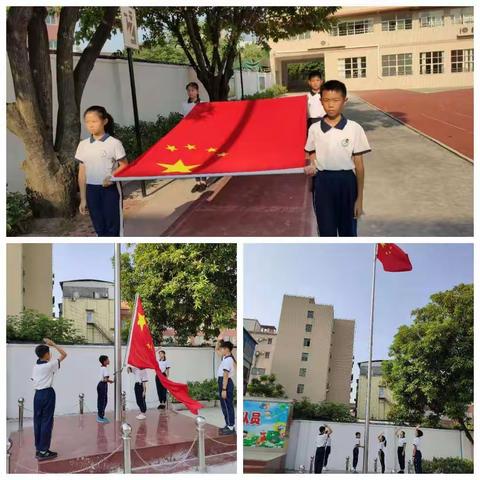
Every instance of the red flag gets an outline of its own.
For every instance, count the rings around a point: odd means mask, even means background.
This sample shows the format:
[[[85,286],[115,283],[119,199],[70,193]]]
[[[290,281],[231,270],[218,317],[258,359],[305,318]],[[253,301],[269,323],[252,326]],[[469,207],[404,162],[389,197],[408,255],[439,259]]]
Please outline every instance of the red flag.
[[[118,174],[115,178],[121,180],[181,177],[216,176],[250,174],[283,173],[301,173],[305,164],[304,149],[306,134],[306,100],[304,96],[271,99],[199,103],[193,109],[177,126]]]
[[[140,297],[138,297],[136,305],[135,312],[131,328],[127,353],[127,363],[132,366],[143,369],[154,369],[158,378],[162,384],[172,395],[175,398],[182,403],[194,414],[198,414],[198,409],[205,407],[202,404],[190,397],[188,391],[188,386],[185,384],[174,382],[161,373],[155,354],[153,341],[145,315]]]
[[[397,272],[412,271],[412,266],[409,257],[404,251],[395,244],[391,243],[383,243],[377,245],[377,258],[383,264],[384,271],[391,272]]]

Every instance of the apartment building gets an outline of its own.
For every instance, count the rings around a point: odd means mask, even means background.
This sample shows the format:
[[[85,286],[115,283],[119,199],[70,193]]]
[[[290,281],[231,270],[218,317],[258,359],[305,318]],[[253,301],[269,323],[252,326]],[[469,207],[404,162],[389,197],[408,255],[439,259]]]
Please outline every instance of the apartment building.
[[[307,397],[313,402],[330,401],[349,405],[351,392],[353,347],[355,320],[336,319],[334,315],[334,306],[317,304],[314,298],[284,295],[278,330],[275,341],[271,370],[284,387],[289,398],[296,399]]]
[[[421,7],[395,6],[371,7],[343,7],[335,15],[336,24],[330,32],[309,32],[270,44],[270,64],[275,77],[275,82],[289,87],[288,65],[316,61],[323,62],[325,78],[343,80],[350,91],[385,89],[408,89],[473,87],[474,53],[474,41],[473,34],[474,22],[473,7]]]
[[[272,365],[273,353],[276,345],[277,329],[273,326],[260,324],[258,320],[254,319],[244,319],[244,327],[256,342],[256,345],[253,359],[250,371],[250,379],[263,375],[272,373]]]

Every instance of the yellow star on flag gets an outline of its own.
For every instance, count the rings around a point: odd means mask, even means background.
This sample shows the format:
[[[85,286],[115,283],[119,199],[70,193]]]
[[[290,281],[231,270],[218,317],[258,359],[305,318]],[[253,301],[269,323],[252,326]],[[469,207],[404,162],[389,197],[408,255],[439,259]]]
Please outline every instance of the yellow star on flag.
[[[145,316],[141,314],[139,314],[137,323],[143,332],[143,329],[146,324]]]
[[[226,152],[221,152],[223,153],[218,153],[217,156],[220,157],[224,157],[228,155],[228,153]]]
[[[167,144],[166,149],[172,152],[176,151],[177,150],[178,150],[176,146],[172,145],[168,145]]]
[[[147,342],[146,347],[151,350],[152,348],[152,346],[149,342],[148,344]]]
[[[189,150],[194,150],[196,149],[196,145],[188,144],[184,147],[187,148]]]
[[[213,147],[209,147],[206,151],[209,153],[213,153],[217,151],[217,149]]]
[[[166,169],[162,172],[164,173],[191,173],[191,170],[199,166],[200,165],[185,165],[183,161],[184,160],[179,159],[175,164],[170,164],[158,163],[157,165],[164,167]]]

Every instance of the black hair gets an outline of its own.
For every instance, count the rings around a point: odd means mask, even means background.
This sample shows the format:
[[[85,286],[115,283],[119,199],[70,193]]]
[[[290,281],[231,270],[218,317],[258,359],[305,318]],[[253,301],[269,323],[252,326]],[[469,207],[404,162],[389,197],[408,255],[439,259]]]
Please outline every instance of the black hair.
[[[186,89],[187,91],[189,87],[195,88],[199,93],[199,86],[197,82],[189,82],[186,86]],[[200,97],[198,92],[197,94],[197,100],[194,101],[194,103],[199,103],[200,101]],[[188,102],[188,103],[192,103],[192,102],[189,97]]]
[[[347,96],[347,90],[346,86],[343,82],[336,80],[330,80],[324,83],[323,83],[320,89],[320,94],[321,94],[325,91],[334,91],[336,92],[341,93],[344,98]]]
[[[233,343],[229,341],[221,340],[220,345],[221,348],[227,348],[230,350],[231,356],[235,364],[237,363],[236,359],[235,358],[231,352],[233,351],[234,347]]]
[[[381,440],[379,441],[383,442],[385,447],[387,446],[387,441],[384,435],[381,435]]]
[[[310,71],[308,75],[308,80],[310,80],[315,77],[319,77],[322,81],[323,78],[321,72],[317,70],[313,70],[315,71]]]
[[[40,345],[38,345],[35,349],[35,353],[39,359],[43,358],[50,350],[48,345],[42,344]]]
[[[325,434],[324,433],[326,429],[326,428],[325,426],[321,426],[319,429],[319,433],[321,434]]]
[[[88,112],[94,112],[98,114],[102,120],[108,120],[104,127],[105,132],[114,137],[114,119],[107,111],[103,106],[94,105],[86,109],[84,113],[84,118]]]
[[[356,436],[361,436],[361,433],[360,432],[356,432],[355,435]]]
[[[104,365],[104,363],[107,359],[108,361],[108,356],[104,355],[100,355],[99,358],[99,362],[100,362],[103,367]]]
[[[400,434],[403,434],[403,437],[401,438],[405,437],[405,431],[401,430],[403,431],[400,431]]]
[[[421,437],[423,436],[423,431],[422,431],[418,429],[417,430],[418,435],[416,436]]]
[[[167,353],[163,350],[159,350],[159,352],[164,354],[164,360],[166,360],[167,359],[166,354]]]

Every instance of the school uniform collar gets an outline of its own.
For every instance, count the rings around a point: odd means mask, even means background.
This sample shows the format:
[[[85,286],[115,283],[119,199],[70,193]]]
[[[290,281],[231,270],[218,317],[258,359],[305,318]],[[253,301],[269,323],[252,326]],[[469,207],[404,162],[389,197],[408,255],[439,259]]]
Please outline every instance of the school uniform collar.
[[[105,133],[102,137],[97,140],[97,141],[104,142],[111,136],[107,133]],[[90,137],[90,143],[94,143],[96,140],[92,134]]]
[[[48,363],[48,362],[44,360],[39,359],[36,361],[37,365],[45,364]]]
[[[325,119],[327,115],[324,116],[321,121],[320,124],[323,133],[329,132],[328,131],[332,128],[334,128],[338,129],[343,130],[347,123],[347,119],[346,118],[342,113],[340,121],[333,127],[328,124],[325,120]]]
[[[316,91],[310,90],[309,92],[311,96],[320,95],[320,90]]]

